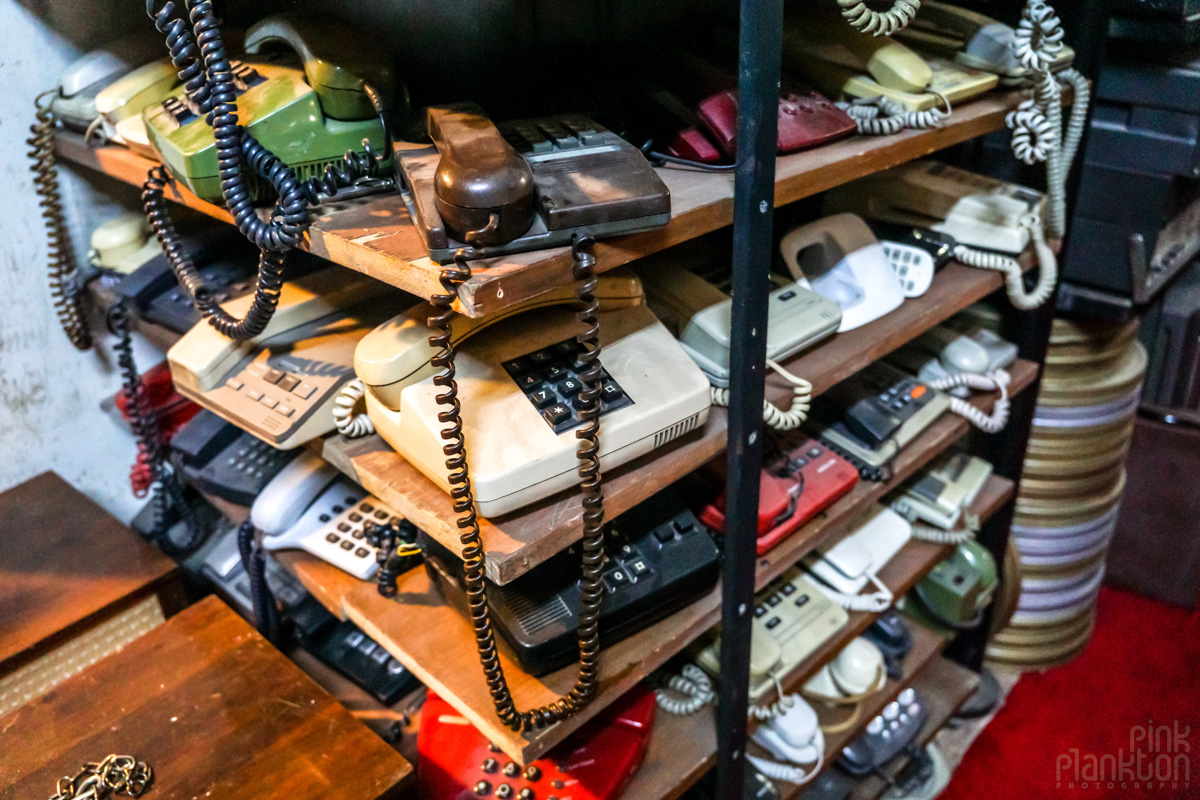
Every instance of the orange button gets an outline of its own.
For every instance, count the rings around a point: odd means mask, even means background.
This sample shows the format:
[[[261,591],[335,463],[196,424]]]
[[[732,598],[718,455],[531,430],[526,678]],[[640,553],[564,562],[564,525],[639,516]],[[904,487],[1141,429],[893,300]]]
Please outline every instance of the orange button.
[[[910,395],[911,399],[918,399],[926,393],[926,387],[922,385],[918,385],[911,390]]]

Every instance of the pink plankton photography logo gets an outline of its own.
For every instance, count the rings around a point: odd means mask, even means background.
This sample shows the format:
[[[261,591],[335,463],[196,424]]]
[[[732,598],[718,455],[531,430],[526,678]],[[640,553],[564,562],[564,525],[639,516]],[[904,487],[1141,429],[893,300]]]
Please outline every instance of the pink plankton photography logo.
[[[1182,725],[1177,721],[1172,725],[1154,724],[1152,720],[1145,725],[1135,726],[1130,730],[1128,748],[1120,748],[1114,753],[1097,754],[1083,753],[1076,747],[1056,758],[1056,788],[1065,790],[1114,789],[1175,792],[1188,789],[1191,784],[1190,725]]]

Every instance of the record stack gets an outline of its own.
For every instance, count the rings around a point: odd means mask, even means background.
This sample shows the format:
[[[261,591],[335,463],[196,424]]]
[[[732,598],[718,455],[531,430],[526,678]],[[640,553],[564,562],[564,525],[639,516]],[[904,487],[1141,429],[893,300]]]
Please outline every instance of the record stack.
[[[1055,320],[1018,496],[1012,536],[1019,554],[1020,595],[1007,627],[995,633],[986,652],[991,667],[1021,670],[1045,669],[1070,661],[1086,647],[1093,629],[1096,599],[1103,576],[1106,551],[1114,529],[1125,481],[1124,462],[1131,438],[1147,361],[1145,348],[1137,341],[1137,324],[1085,323]]]

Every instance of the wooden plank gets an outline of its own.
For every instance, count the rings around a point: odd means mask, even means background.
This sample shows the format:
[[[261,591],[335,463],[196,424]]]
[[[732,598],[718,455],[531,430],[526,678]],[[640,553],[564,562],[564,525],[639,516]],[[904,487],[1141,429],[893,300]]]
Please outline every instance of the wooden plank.
[[[837,335],[785,364],[790,371],[811,381],[817,395],[1001,287],[999,274],[952,263],[942,270],[925,296],[907,301],[894,312],[857,330]],[[377,434],[354,441],[337,435],[326,439],[321,455],[386,503],[390,504],[454,553],[461,550],[449,495],[393,450]],[[496,520],[480,519],[488,578],[499,584],[506,584],[579,539],[581,532],[582,508],[574,490],[558,494]],[[727,417],[724,409],[712,408],[706,425],[674,443],[605,473],[605,505],[608,518],[614,518],[702,465],[725,450]],[[790,389],[776,376],[768,380],[768,397],[777,404],[790,403]],[[1028,376],[1029,364],[1021,363],[1022,375],[1014,375],[1014,388]]]
[[[950,119],[939,129],[903,132],[889,137],[855,137],[777,159],[776,205],[783,205],[892,166],[918,158],[1000,128],[1006,113],[1020,101],[1020,92],[995,92],[955,109]],[[306,246],[313,253],[426,298],[440,290],[439,269],[428,257],[398,193],[323,204],[316,210]],[[657,170],[672,193],[672,219],[665,228],[609,239],[596,244],[597,270],[602,272],[732,223],[733,176],[676,169]],[[486,316],[520,304],[552,287],[569,283],[572,263],[568,247],[474,262],[472,278],[460,287],[457,309],[471,316]],[[139,187],[155,162],[117,146],[89,149],[78,134],[59,132],[57,152],[63,158]],[[226,211],[174,186],[168,192],[169,198],[221,220],[230,221]]]
[[[230,800],[268,797],[325,798],[334,785],[340,798],[395,798],[413,778],[411,765],[353,717],[217,598],[208,597],[57,687],[55,691],[0,719],[6,747],[0,748],[0,774],[6,777],[6,797],[45,797],[52,793],[58,779],[112,753],[134,755],[154,768],[153,797],[174,800],[209,795]]]

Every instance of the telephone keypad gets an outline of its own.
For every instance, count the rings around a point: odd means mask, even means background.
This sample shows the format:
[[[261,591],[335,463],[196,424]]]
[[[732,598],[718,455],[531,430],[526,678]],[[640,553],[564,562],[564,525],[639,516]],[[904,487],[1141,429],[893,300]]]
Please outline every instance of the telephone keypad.
[[[573,339],[569,339],[502,363],[503,368],[516,382],[533,405],[557,434],[582,425],[579,412],[583,405],[580,395],[583,385],[580,375],[585,365],[577,359],[581,346]],[[600,398],[602,415],[633,403],[616,381],[602,368]]]

